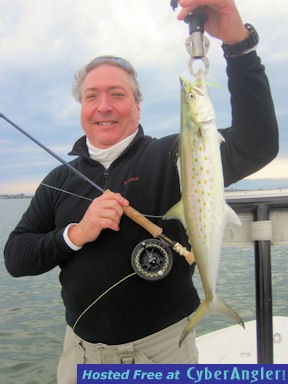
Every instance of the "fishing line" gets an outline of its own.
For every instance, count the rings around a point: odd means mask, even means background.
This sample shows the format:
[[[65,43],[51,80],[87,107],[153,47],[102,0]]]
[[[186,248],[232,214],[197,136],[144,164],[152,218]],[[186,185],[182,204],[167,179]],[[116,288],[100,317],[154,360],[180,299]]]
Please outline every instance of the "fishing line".
[[[81,319],[92,307],[93,306],[102,298],[113,289],[129,278],[133,276],[137,275],[136,272],[133,272],[120,280],[110,287],[94,300],[80,315],[75,322],[72,328],[72,329],[74,332],[77,325]]]
[[[102,188],[75,168],[69,163],[67,162],[50,149],[35,138],[11,120],[4,115],[4,114],[0,113],[0,118],[2,118],[19,131],[39,146],[60,162],[66,166],[74,173],[83,180],[87,182],[101,192],[104,193],[104,189]]]
[[[87,200],[92,202],[95,199],[93,199],[80,195],[74,193],[51,185],[42,182],[39,184],[49,188],[65,193],[73,196],[76,197]],[[164,216],[162,215],[151,215],[143,213],[141,213],[142,215],[146,217],[153,218],[163,219]]]
[[[147,239],[147,245],[144,240],[143,254],[139,259],[140,263],[135,263],[133,264],[135,268],[139,267],[146,269],[154,268],[155,266],[159,266],[157,273],[154,273],[153,277],[157,280],[161,278],[165,273],[161,274],[163,270],[161,265],[163,256],[166,252],[166,246],[167,244],[176,252],[180,255],[184,256],[189,265],[192,265],[195,260],[193,253],[179,243],[172,239],[171,239],[163,233],[163,229],[154,223],[130,205],[122,207],[125,215],[152,235],[154,239],[153,246],[155,246],[155,255],[147,258],[145,254],[152,243]],[[81,179],[88,183],[102,193],[106,191],[82,173],[77,169],[63,159],[58,155],[27,132],[4,115],[5,114],[0,113],[0,118],[2,118],[32,141],[51,155],[68,168]],[[141,277],[150,279],[150,276],[148,276],[141,270],[136,269],[135,272]],[[158,254],[159,243],[162,243],[162,251]],[[72,194],[74,193],[72,192],[65,191],[65,193]],[[148,216],[152,218],[156,216]]]
[[[60,188],[49,185],[42,182],[39,184],[49,188],[71,195],[75,197],[79,197],[78,198],[87,200],[92,202],[93,200],[93,199],[83,196],[76,194],[66,190],[64,190]]]
[[[94,187],[99,191],[104,194],[105,190],[82,173],[75,168],[68,162],[67,162],[58,155],[53,151],[38,140],[8,118],[4,115],[5,114],[0,113],[0,118],[2,118],[19,131],[39,146],[64,165],[68,167],[71,171],[83,180],[87,182]],[[139,215],[142,215],[146,217],[153,218],[163,218],[163,216],[147,215],[148,214],[145,215],[139,212]],[[75,196],[92,201],[92,199],[87,198],[83,196],[80,196],[75,194]],[[73,193],[71,192],[62,190],[62,192],[73,195]],[[44,185],[51,188],[57,189],[58,188],[50,186],[43,183],[42,184]]]

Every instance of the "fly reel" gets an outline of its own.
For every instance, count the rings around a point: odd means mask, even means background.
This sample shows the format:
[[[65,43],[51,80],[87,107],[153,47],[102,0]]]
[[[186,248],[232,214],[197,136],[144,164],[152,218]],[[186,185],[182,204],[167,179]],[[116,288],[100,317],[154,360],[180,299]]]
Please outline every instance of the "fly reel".
[[[162,279],[167,276],[171,269],[173,264],[173,253],[170,247],[163,241],[156,239],[147,239],[140,242],[134,249],[131,256],[131,263],[133,268],[137,275],[146,280],[154,281]]]

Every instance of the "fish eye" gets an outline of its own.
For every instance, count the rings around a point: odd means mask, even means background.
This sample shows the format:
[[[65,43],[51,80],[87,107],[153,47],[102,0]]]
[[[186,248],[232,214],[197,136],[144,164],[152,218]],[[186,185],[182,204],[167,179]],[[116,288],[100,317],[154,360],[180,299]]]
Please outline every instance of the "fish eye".
[[[195,98],[195,94],[191,92],[189,92],[188,95],[187,94],[189,100],[193,100]]]

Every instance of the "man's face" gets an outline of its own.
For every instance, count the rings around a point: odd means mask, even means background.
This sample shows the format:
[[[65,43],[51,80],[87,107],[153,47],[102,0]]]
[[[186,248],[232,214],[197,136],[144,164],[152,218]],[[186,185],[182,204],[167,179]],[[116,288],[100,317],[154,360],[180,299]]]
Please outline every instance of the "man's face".
[[[83,129],[91,144],[98,148],[108,148],[116,144],[135,132],[138,128],[140,117],[140,104],[135,101],[132,88],[131,81],[128,74],[119,67],[104,64],[90,71],[83,82],[82,90],[81,113],[81,124]]]

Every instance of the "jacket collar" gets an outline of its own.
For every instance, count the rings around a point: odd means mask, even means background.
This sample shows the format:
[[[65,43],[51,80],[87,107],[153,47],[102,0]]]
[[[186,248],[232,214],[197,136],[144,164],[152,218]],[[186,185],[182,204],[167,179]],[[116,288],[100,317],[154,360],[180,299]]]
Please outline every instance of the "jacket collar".
[[[85,158],[90,158],[86,142],[86,136],[84,135],[77,140],[73,146],[72,150],[68,153],[68,155],[75,156],[79,156]],[[139,123],[139,127],[138,132],[134,139],[126,149],[125,152],[140,138],[144,137],[144,131],[141,125]]]

